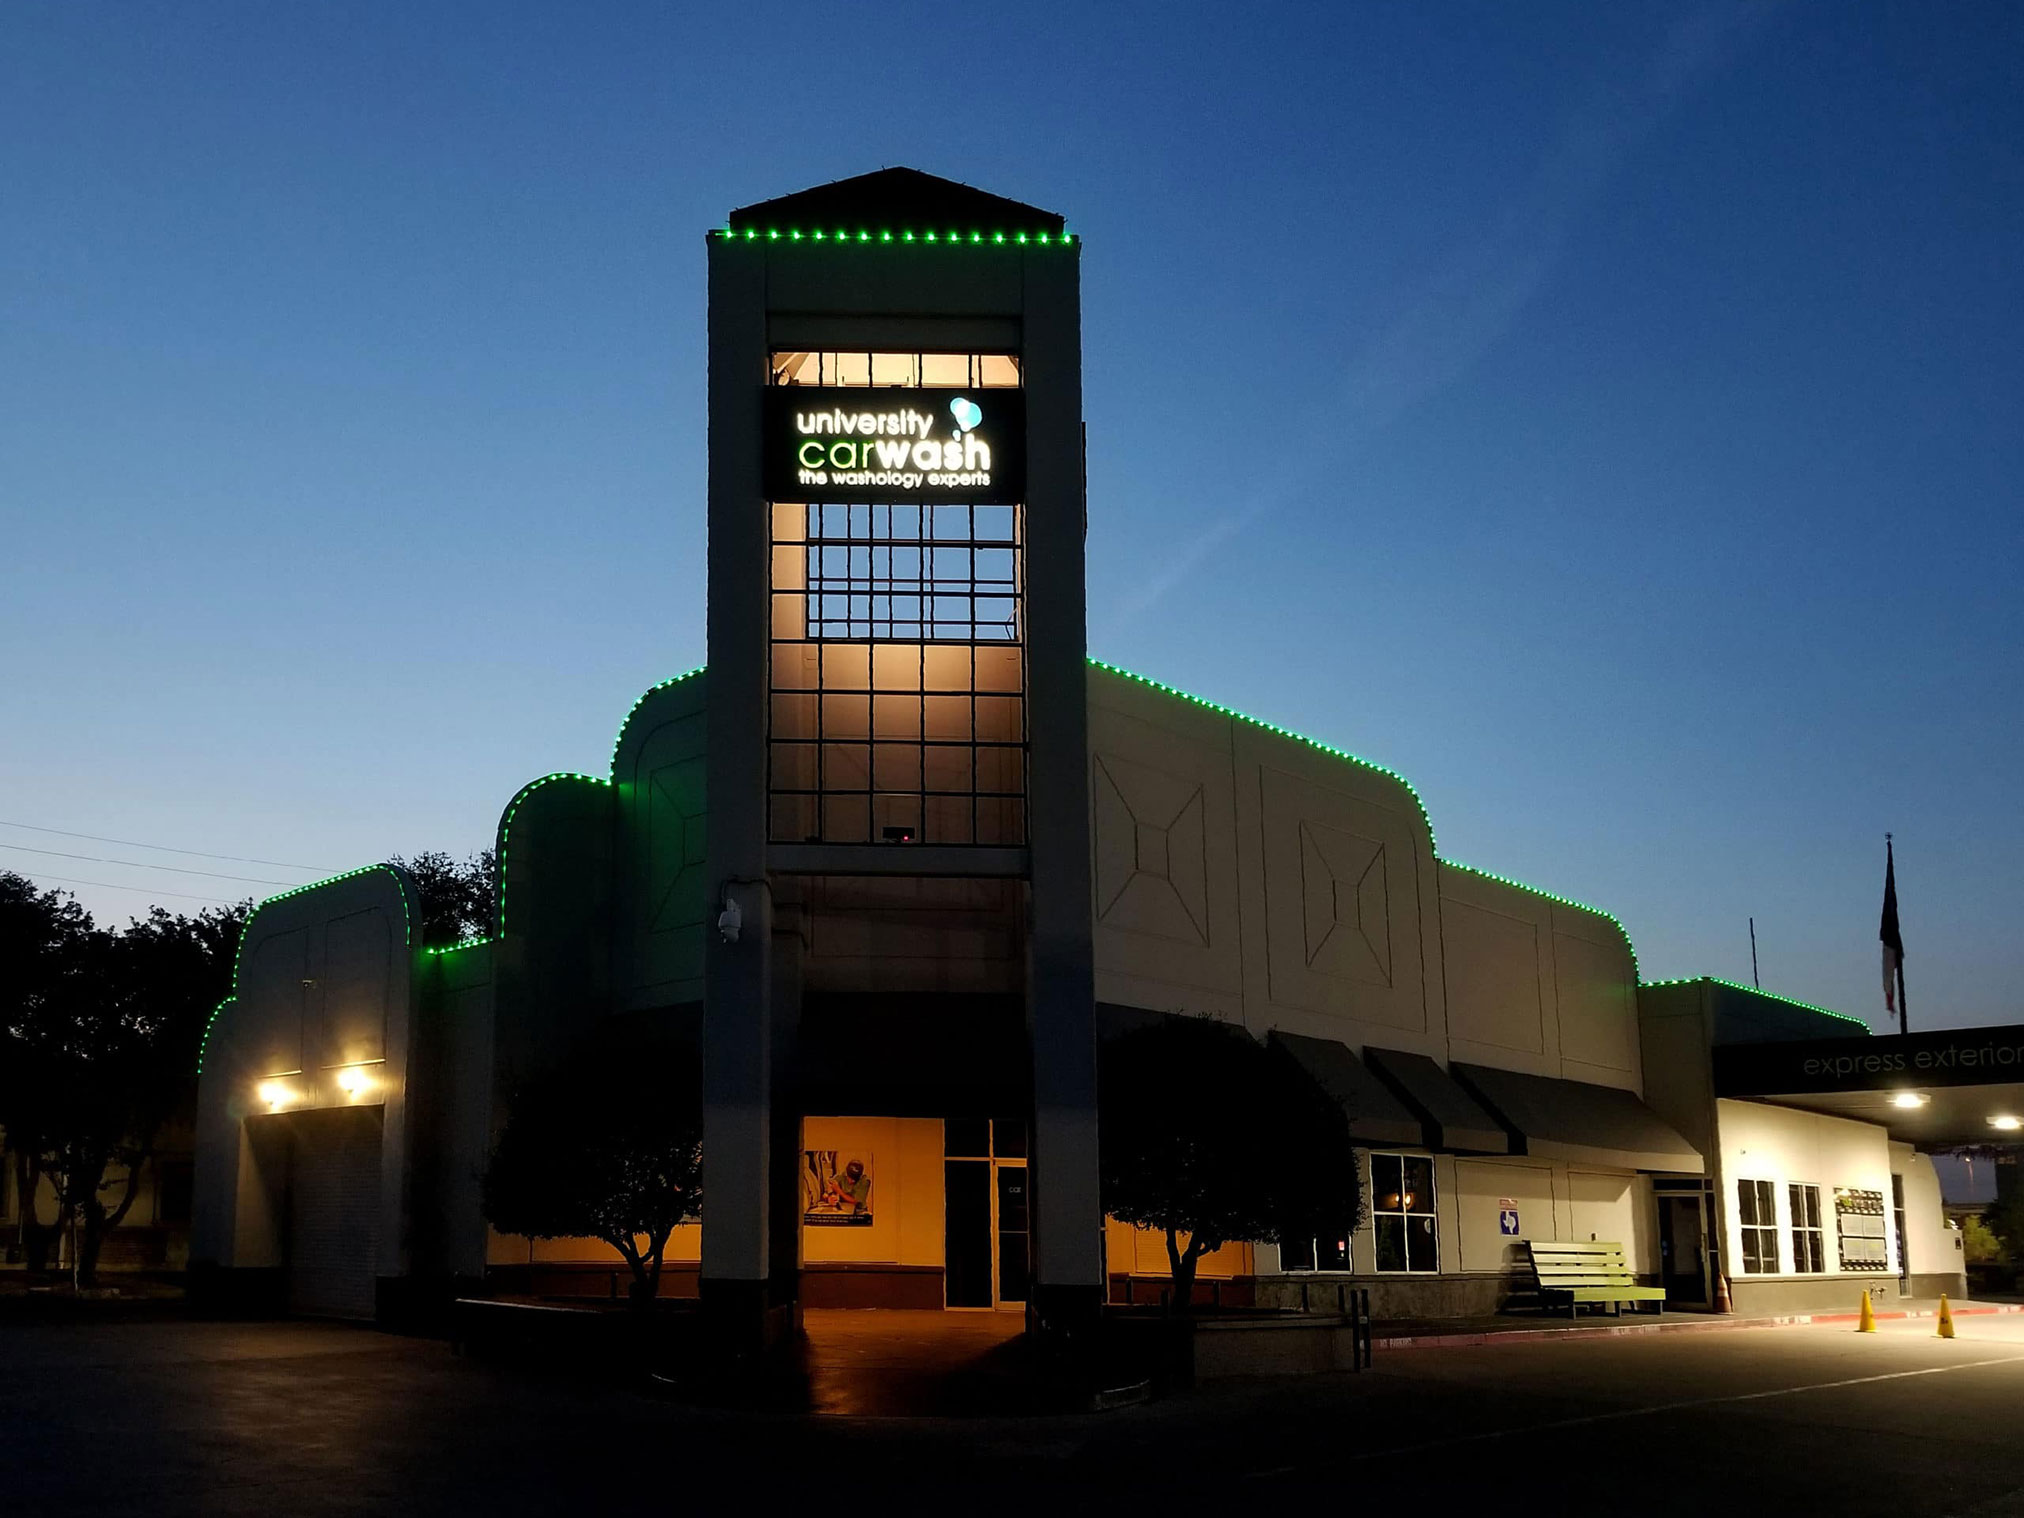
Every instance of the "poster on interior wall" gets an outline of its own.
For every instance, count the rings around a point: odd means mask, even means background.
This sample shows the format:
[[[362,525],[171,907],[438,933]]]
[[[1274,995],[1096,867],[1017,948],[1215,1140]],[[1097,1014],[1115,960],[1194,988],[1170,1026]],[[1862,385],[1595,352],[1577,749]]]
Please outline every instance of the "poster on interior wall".
[[[867,1150],[804,1150],[802,1185],[805,1223],[810,1226],[870,1226],[872,1222],[873,1155]]]

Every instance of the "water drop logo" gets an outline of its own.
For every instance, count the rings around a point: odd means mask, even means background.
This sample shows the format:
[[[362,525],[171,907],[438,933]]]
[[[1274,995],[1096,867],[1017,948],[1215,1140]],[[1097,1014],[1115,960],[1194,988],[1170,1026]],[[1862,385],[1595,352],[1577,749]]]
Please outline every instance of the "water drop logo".
[[[949,409],[955,420],[959,433],[966,433],[975,429],[982,421],[982,411],[977,405],[965,397],[958,396],[951,401]]]

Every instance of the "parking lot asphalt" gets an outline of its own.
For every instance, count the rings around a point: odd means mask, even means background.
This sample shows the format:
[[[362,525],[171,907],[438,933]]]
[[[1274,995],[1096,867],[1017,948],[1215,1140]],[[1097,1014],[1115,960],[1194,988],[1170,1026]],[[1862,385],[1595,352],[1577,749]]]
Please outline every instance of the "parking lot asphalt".
[[[1489,1345],[1386,1355],[1366,1374],[1225,1385],[1111,1413],[1017,1419],[819,1417],[697,1409],[635,1387],[454,1357],[442,1344],[327,1323],[228,1324],[175,1321],[0,1324],[0,1491],[12,1512],[181,1514],[676,1512],[695,1509],[698,1494],[765,1505],[790,1496],[933,1488],[991,1510],[1038,1489],[1161,1495],[1186,1510],[1216,1496],[1271,1503],[1311,1490],[1345,1501],[1398,1500],[1419,1511],[1994,1515],[2024,1512],[2024,1318],[1967,1319],[1950,1342],[1920,1319],[1861,1336],[1841,1325]]]

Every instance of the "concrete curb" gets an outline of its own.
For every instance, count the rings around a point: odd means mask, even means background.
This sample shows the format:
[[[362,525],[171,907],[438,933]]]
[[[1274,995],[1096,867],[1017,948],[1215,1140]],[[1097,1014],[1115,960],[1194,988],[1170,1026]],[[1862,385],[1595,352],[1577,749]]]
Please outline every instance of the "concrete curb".
[[[1582,1327],[1523,1329],[1454,1334],[1428,1334],[1373,1339],[1374,1351],[1473,1347],[1506,1343],[1534,1344],[1579,1339],[1636,1336],[1662,1333],[1711,1332],[1812,1325],[1853,1324],[1859,1320],[1859,1312],[1824,1314],[1793,1314],[1758,1317],[1700,1317],[1630,1323],[1596,1324]],[[2024,1304],[1976,1304],[1949,1308],[1954,1317],[2024,1313]],[[1935,1318],[1937,1308],[1876,1311],[1873,1315],[1877,1321]]]

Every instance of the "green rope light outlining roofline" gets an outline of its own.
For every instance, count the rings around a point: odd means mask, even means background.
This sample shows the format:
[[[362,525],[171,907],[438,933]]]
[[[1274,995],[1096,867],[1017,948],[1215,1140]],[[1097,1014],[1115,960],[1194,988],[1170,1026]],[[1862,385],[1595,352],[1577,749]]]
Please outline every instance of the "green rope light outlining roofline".
[[[1557,904],[1604,918],[1616,927],[1632,957],[1635,983],[1642,984],[1634,942],[1621,920],[1611,912],[1533,885],[1447,857],[1437,860],[1443,865],[1542,897]]]
[[[1091,656],[1087,660],[1091,666],[1158,690],[1321,751],[1391,778],[1403,786],[1412,797],[1428,830],[1430,843],[1439,852],[1431,819],[1419,794],[1407,778],[1395,770],[1347,751],[1216,702],[1179,689],[1160,681]]]
[[[699,665],[651,686],[632,704],[615,735],[609,767],[611,782],[616,783],[616,765],[625,734],[633,718],[653,695],[704,673],[707,666]]]
[[[515,814],[531,793],[548,784],[566,780],[580,780],[602,786],[615,785],[617,760],[625,733],[633,718],[653,695],[703,673],[704,666],[697,666],[650,687],[635,701],[620,724],[612,749],[609,778],[581,772],[558,771],[539,777],[523,786],[509,802],[502,817],[497,842],[498,901],[494,933],[465,939],[453,944],[424,950],[430,957],[435,958],[499,941],[505,936],[507,865],[510,854],[510,830]]]
[[[1688,985],[1714,984],[1762,997],[1815,1013],[1825,1015],[1856,1024],[1867,1033],[1874,1033],[1867,1021],[1857,1016],[1803,1001],[1795,998],[1764,991],[1757,987],[1744,985],[1739,982],[1712,976],[1690,976],[1640,983],[1645,987],[1653,989]]]
[[[218,1019],[226,1007],[236,1002],[236,991],[244,947],[259,913],[275,903],[379,870],[387,871],[395,880],[403,906],[404,930],[409,946],[413,947],[415,911],[409,882],[403,872],[384,862],[361,867],[274,894],[257,902],[248,916],[235,947],[232,977],[232,993],[218,1003],[207,1020],[200,1042],[196,1073],[201,1076],[209,1038]]]
[[[498,835],[498,896],[495,929],[490,941],[501,939],[505,936],[507,901],[507,869],[511,846],[510,837],[512,823],[519,809],[534,792],[551,784],[567,781],[582,781],[600,787],[610,787],[610,779],[581,772],[558,771],[549,773],[523,785],[509,803],[502,817]],[[449,948],[464,948],[487,939],[465,941]],[[450,951],[446,948],[432,952],[438,954]]]
[[[1606,919],[1616,927],[1632,957],[1635,972],[1637,957],[1634,942],[1619,918],[1605,910],[1441,855],[1431,819],[1417,790],[1405,776],[1388,767],[1320,741],[1091,656],[1088,662],[1093,666],[1181,698],[1377,772],[1397,781],[1411,794],[1426,825],[1437,862]]]
[[[1080,239],[1065,229],[1061,233],[968,229],[779,228],[733,227],[712,228],[706,235],[710,241],[729,243],[812,244],[820,245],[1030,247],[1061,249],[1077,245]]]

